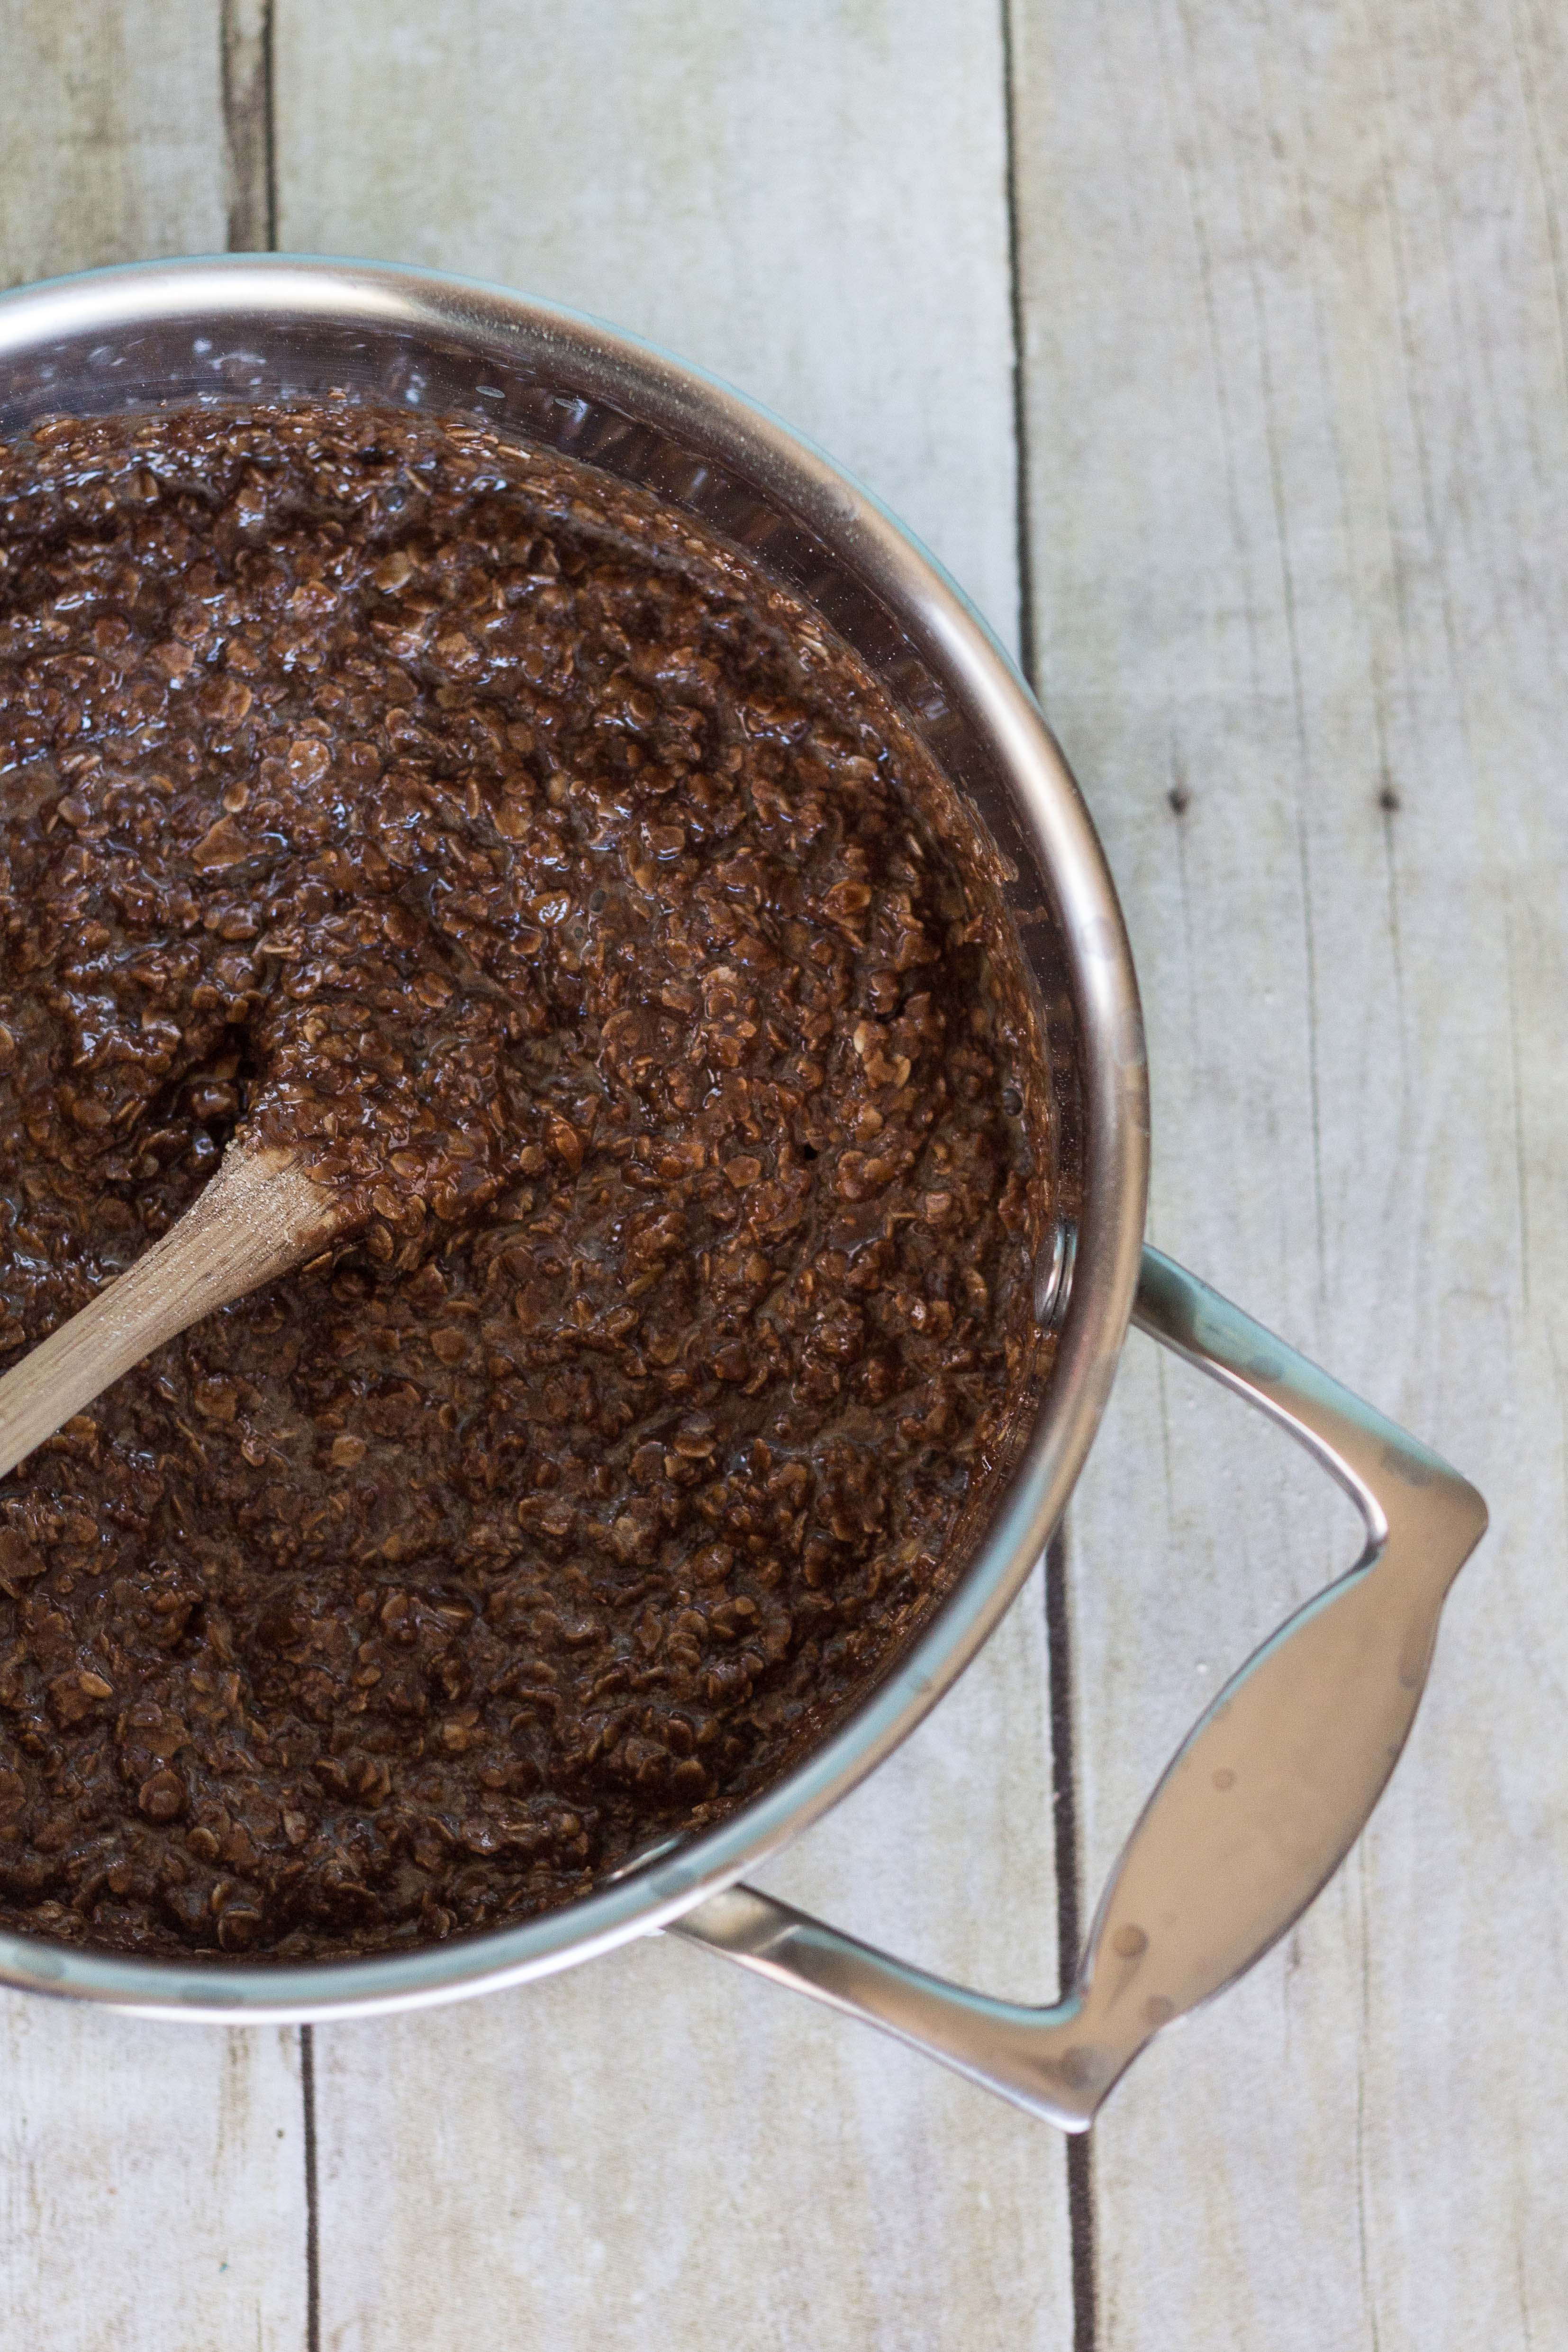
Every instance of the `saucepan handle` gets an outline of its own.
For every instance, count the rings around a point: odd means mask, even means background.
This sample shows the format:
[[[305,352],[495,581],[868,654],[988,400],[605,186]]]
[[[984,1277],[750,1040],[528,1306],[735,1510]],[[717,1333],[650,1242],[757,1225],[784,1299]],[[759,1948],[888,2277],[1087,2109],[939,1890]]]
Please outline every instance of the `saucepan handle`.
[[[1105,1890],[1071,1991],[1050,2009],[996,2001],[907,1966],[745,1885],[709,1897],[672,1930],[883,2029],[1069,2131],[1085,2128],[1114,2082],[1155,2034],[1237,1979],[1290,1927],[1332,1875],[1363,1828],[1402,1749],[1423,1689],[1444,1596],[1487,1526],[1479,1493],[1435,1454],[1166,1257],[1145,1250],[1134,1320],[1146,1332],[1270,1414],[1319,1460],[1360,1507],[1368,1540],[1357,1564],[1293,1615],[1235,1675],[1177,1750],[1135,1824]]]

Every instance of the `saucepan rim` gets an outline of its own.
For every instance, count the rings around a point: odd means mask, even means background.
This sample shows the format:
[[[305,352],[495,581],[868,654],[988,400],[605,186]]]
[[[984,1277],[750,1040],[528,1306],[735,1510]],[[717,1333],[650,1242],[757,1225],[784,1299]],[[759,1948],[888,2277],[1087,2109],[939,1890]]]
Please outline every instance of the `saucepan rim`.
[[[413,268],[311,256],[243,256],[129,264],[43,282],[0,296],[0,432],[16,429],[18,383],[27,383],[28,413],[109,411],[171,396],[135,374],[137,337],[189,329],[196,350],[247,320],[289,345],[297,376],[312,326],[482,357],[647,427],[727,473],[828,551],[887,617],[986,749],[1015,815],[1057,938],[1077,1024],[1083,1181],[1072,1271],[1051,1379],[1034,1428],[969,1565],[938,1610],[864,1702],[788,1774],[718,1824],[649,1854],[589,1896],[516,1925],[407,1950],[301,1965],[214,1958],[188,1962],[136,1958],[16,1932],[0,1933],[0,1982],[162,2018],[244,2023],[369,2014],[452,2000],[555,1971],[668,1923],[755,1867],[845,1795],[915,1727],[978,1651],[1026,1580],[1057,1524],[1098,1425],[1128,1327],[1144,1230],[1148,1164],[1147,1076],[1136,981],[1120,908],[1098,839],[1065,761],[1019,669],[965,593],[882,501],[767,409],[701,369],[583,312],[477,280]]]

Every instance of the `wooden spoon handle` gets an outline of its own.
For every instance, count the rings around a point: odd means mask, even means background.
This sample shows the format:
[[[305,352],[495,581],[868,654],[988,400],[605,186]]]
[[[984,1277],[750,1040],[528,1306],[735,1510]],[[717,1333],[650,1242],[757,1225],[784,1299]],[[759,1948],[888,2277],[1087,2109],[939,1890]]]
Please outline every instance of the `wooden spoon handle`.
[[[280,1150],[233,1149],[193,1204],[147,1253],[0,1380],[0,1477],[6,1474],[47,1437],[157,1347],[225,1304],[282,1275],[327,1244],[336,1227],[331,1197]]]

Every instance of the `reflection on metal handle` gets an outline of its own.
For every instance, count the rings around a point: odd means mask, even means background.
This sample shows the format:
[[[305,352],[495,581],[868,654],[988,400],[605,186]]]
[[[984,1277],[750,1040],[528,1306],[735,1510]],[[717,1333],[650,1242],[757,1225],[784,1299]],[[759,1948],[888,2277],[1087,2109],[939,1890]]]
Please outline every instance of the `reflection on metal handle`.
[[[1289,1620],[1236,1675],[1192,1730],[1154,1791],[1111,1875],[1071,1992],[1049,2009],[996,2001],[923,1973],[744,1885],[707,1899],[673,1929],[759,1972],[875,2024],[1066,2130],[1083,2129],[1125,2067],[1155,2033],[1238,1978],[1291,1927],[1342,1862],[1381,1794],[1415,1717],[1446,1592],[1487,1526],[1481,1496],[1440,1459],[1159,1253],[1145,1249],[1134,1318],[1143,1329],[1268,1412],[1319,1459],[1361,1508],[1368,1540],[1359,1563]]]

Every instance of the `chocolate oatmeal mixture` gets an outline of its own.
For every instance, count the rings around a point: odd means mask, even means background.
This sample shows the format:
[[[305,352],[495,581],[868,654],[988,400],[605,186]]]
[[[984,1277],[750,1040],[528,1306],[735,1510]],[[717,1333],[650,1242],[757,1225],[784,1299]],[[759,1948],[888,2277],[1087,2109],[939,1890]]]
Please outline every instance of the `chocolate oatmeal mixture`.
[[[0,1484],[0,1923],[150,1954],[326,1955],[412,1944],[500,1923],[575,1897],[653,1838],[716,1816],[765,1783],[859,1697],[946,1588],[955,1542],[1042,1370],[1028,1312],[1031,1254],[1048,1212],[1042,1151],[1018,1092],[1031,1041],[1006,1013],[981,892],[967,889],[915,749],[859,668],[783,593],[669,510],[555,457],[347,402],[53,424],[0,458],[0,1369],[81,1307],[190,1204],[237,1129],[298,1150],[345,1220],[331,1253],[166,1346]]]

